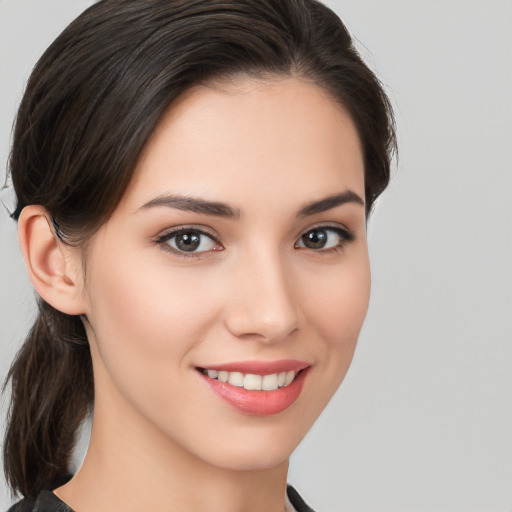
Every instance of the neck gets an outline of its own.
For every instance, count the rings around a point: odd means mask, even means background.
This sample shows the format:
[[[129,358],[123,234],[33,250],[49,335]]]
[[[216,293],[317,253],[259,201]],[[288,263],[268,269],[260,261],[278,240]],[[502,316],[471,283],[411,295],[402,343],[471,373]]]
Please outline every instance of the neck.
[[[285,497],[288,460],[272,468],[244,470],[214,466],[186,450],[159,430],[143,421],[124,407],[121,414],[113,414],[117,407],[111,403],[102,404],[97,395],[94,421],[88,453],[81,468],[72,480],[56,490],[56,494],[73,509],[82,512],[110,512],[113,508],[127,512],[145,510],[161,511],[168,510],[179,510],[183,512],[217,509],[226,512],[251,512],[256,511],[281,512],[285,511]]]

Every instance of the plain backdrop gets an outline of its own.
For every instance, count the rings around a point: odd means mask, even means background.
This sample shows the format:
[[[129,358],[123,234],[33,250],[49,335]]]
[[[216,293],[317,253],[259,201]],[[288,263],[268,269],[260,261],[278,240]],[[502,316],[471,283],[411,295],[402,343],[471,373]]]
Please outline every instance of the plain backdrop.
[[[512,182],[512,2],[508,0],[332,0],[327,3],[337,11],[355,37],[363,57],[382,79],[396,109],[401,156],[390,188],[380,200],[369,225],[373,286],[371,305],[351,370],[337,395],[293,457],[289,479],[318,512],[485,511],[512,511]],[[0,0],[0,179],[4,178],[12,123],[27,77],[40,54],[67,24],[92,1],[88,0]],[[18,253],[14,223],[0,206],[0,375],[2,379],[33,318],[33,296]],[[0,483],[0,510],[5,510],[13,499]],[[9,189],[0,192],[5,206],[13,204]],[[2,401],[2,432],[5,420],[5,396]],[[83,445],[76,458],[83,456]]]

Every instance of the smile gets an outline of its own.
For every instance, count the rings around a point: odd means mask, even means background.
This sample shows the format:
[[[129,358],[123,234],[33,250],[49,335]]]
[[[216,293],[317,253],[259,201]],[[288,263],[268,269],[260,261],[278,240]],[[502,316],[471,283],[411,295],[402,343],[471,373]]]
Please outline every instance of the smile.
[[[272,363],[257,362],[233,363],[213,368],[196,368],[201,377],[211,390],[225,402],[240,412],[258,416],[266,416],[276,414],[287,409],[296,402],[302,391],[303,385],[310,368],[308,363],[296,361],[279,361]]]
[[[287,386],[291,384],[295,378],[297,373],[293,370],[286,372],[287,371],[265,375],[260,375],[248,373],[221,371],[211,369],[203,370],[207,376],[212,379],[248,390],[267,391],[273,391]]]

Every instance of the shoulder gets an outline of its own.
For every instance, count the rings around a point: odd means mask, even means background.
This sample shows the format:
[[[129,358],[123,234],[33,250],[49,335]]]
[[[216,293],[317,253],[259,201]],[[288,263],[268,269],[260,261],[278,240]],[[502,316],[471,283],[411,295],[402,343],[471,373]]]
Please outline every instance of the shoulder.
[[[35,500],[27,498],[25,498],[15,504],[10,508],[9,508],[7,512],[32,512],[34,509],[35,504]]]
[[[60,500],[53,492],[47,491],[43,491],[35,498],[25,498],[12,506],[7,512],[73,512],[73,510]]]

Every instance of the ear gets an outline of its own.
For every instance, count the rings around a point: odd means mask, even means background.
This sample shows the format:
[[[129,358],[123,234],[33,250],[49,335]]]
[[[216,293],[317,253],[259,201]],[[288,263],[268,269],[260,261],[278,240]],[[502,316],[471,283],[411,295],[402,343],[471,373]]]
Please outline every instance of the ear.
[[[83,298],[83,280],[81,258],[79,250],[63,243],[55,234],[49,214],[42,206],[31,205],[24,208],[20,215],[18,222],[18,235],[19,243],[29,278],[40,297],[56,309],[66,314],[75,315],[85,314],[85,302]]]

